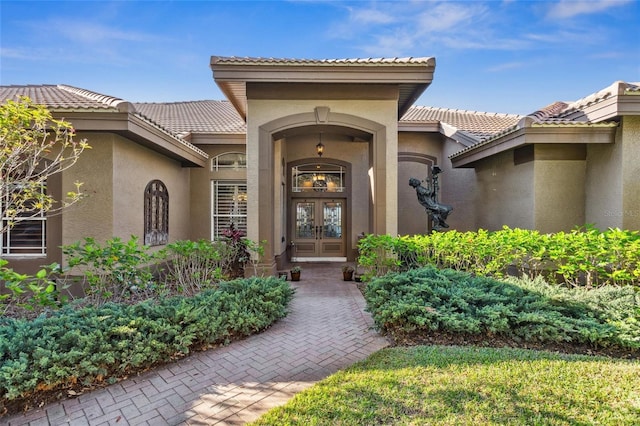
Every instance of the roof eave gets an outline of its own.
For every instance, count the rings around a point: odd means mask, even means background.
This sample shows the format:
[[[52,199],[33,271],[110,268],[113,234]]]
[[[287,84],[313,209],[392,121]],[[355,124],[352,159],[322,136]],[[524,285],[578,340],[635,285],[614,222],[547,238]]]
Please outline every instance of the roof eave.
[[[401,90],[400,98],[398,102],[398,117],[402,116],[432,82],[435,69],[435,58],[430,58],[423,62],[391,63],[387,62],[369,63],[343,63],[339,62],[318,64],[292,63],[232,63],[220,62],[220,57],[212,56],[210,64],[214,80],[221,90],[246,122],[247,102],[246,86],[248,82],[255,83],[292,83],[391,84],[398,84]]]
[[[454,168],[475,167],[476,162],[494,155],[526,145],[537,144],[611,144],[615,142],[615,135],[617,126],[614,122],[600,125],[534,124],[530,127],[519,128],[503,135],[463,150],[449,157]]]
[[[139,144],[180,162],[184,167],[206,167],[208,157],[206,153],[188,142],[170,134],[161,128],[154,125],[138,115],[125,112],[112,112],[88,110],[82,111],[53,111],[55,116],[62,116],[64,112],[64,119],[70,122],[77,131],[112,132],[123,136]]]

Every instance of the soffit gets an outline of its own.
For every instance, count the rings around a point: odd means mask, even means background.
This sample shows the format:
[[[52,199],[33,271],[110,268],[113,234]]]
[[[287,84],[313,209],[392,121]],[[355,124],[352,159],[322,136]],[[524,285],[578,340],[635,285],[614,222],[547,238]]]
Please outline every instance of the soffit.
[[[402,116],[407,110],[432,82],[435,65],[435,59],[431,57],[344,59],[295,59],[231,57],[212,56],[210,64],[215,82],[245,121],[247,112],[247,99],[246,86],[248,82],[257,83],[318,83],[365,84],[369,83],[380,84],[396,84],[399,90],[398,117]]]

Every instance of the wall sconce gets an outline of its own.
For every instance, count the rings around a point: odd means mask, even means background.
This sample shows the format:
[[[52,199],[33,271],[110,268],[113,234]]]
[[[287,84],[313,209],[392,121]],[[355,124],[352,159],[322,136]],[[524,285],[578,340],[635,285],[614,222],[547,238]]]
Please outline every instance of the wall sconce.
[[[316,150],[319,157],[322,157],[324,150],[324,146],[322,143],[322,133],[320,133],[319,138],[319,142],[316,146]]]

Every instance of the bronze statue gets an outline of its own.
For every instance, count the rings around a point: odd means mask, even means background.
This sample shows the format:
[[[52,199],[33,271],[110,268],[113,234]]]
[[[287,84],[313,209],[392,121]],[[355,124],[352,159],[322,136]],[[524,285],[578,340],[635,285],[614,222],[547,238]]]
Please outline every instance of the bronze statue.
[[[427,184],[427,187],[422,186],[420,180],[416,178],[411,178],[409,181],[409,185],[416,189],[417,198],[420,204],[425,207],[427,214],[431,217],[434,230],[439,231],[445,228],[449,228],[449,225],[445,221],[453,209],[451,206],[437,202],[437,175],[442,171],[436,166],[432,167],[433,184],[431,185]]]

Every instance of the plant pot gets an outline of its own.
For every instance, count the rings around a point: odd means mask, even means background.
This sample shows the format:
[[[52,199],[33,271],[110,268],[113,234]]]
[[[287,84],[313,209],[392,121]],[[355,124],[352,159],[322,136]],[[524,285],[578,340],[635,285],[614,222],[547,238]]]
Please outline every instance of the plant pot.
[[[288,273],[286,272],[280,272],[278,275],[279,278],[285,280],[285,282],[288,278]]]
[[[353,277],[353,271],[343,271],[343,280],[346,281],[352,281]]]
[[[291,277],[291,281],[299,281],[301,273],[299,272],[290,272]]]
[[[361,280],[362,275],[360,274],[355,274],[354,277],[354,281],[357,282],[362,282],[362,278]]]

